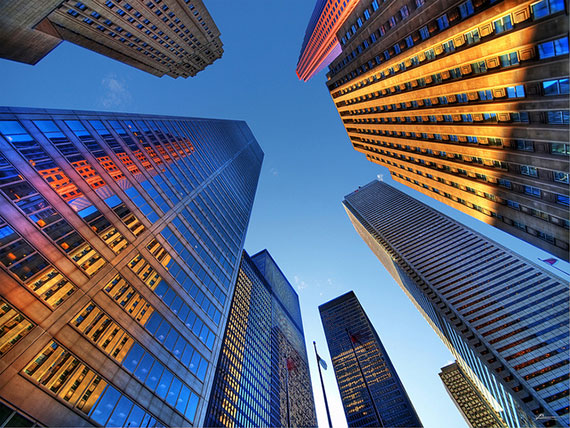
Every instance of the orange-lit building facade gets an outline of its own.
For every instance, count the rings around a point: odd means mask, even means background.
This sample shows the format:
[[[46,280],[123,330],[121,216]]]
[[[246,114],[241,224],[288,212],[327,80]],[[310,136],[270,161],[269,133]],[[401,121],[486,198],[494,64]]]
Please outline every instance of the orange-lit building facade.
[[[37,424],[44,426],[201,426],[239,264],[263,155],[246,122],[159,116],[14,108],[1,108],[0,121],[0,425]]]
[[[84,0],[80,2],[75,0],[32,0],[24,6],[16,2],[1,2],[0,7],[0,57],[29,64],[35,64],[48,54],[63,40],[71,42],[157,76],[168,75],[175,78],[193,76],[222,56],[223,50],[218,28],[201,0],[128,0]]]
[[[568,75],[568,4],[563,0],[460,0],[395,0],[382,2],[361,0],[337,34],[341,41],[342,53],[330,64],[327,85],[354,148],[371,161],[388,168],[393,179],[518,237],[568,261],[569,198],[568,183],[569,152]]]
[[[318,0],[306,30],[296,70],[296,74],[300,80],[306,81],[332,62],[341,51],[337,33],[360,0]]]

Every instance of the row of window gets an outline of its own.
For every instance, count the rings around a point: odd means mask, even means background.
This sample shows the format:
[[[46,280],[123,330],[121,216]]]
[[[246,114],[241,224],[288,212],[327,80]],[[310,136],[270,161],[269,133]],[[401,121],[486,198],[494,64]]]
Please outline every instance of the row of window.
[[[129,426],[162,427],[166,426],[112,386],[101,376],[55,341],[51,341],[28,365],[22,372],[40,385],[49,393],[59,398],[84,414],[99,425],[112,427]]]
[[[408,49],[416,43],[421,42],[442,31],[462,21],[474,13],[474,8],[471,0],[467,0],[452,11],[449,11],[399,42],[383,53],[383,60],[378,55],[374,61],[370,60],[333,84],[330,89],[338,87],[368,70],[374,68],[395,55],[401,54],[402,50]],[[388,22],[372,33],[370,39],[365,41],[353,51],[340,63],[331,69],[330,76],[335,74],[374,43],[396,24],[397,17],[401,15],[401,12],[393,17]],[[545,17],[545,12],[552,14],[564,10],[564,0],[544,0],[531,6],[531,13],[533,21]],[[502,33],[513,28],[510,13],[500,18],[495,20],[481,32],[482,37],[493,33],[498,34]],[[479,29],[474,29],[464,34],[464,41],[468,44],[477,43],[480,39]],[[452,52],[455,47],[448,45],[454,41],[451,39],[440,46],[446,52]],[[346,88],[343,92],[350,90]]]
[[[76,291],[76,287],[69,281],[50,263],[0,217],[0,264],[11,273],[29,290],[52,309],[58,306],[66,300]]]

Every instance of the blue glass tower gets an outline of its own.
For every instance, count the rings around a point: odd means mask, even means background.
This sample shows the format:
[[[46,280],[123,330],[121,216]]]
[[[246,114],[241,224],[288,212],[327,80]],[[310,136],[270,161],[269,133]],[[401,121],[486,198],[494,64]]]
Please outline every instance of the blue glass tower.
[[[316,420],[298,296],[266,249],[250,258],[244,251],[224,337],[220,352],[206,418],[205,425],[212,427],[256,427],[265,426],[278,427],[285,426],[308,427],[316,426]]]
[[[0,401],[10,412],[0,412],[0,425],[6,422],[3,415],[14,415],[47,426],[202,426],[224,322],[229,307],[261,166],[263,153],[245,122],[180,117],[15,108],[1,108],[0,115],[0,323],[3,332],[0,338]]]

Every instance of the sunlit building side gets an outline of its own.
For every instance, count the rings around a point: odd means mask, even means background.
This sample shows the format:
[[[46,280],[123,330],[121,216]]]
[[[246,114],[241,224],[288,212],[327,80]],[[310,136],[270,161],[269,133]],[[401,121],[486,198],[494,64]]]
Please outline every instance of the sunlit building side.
[[[349,427],[423,427],[401,381],[375,329],[368,318],[354,292],[351,291],[319,306],[319,310],[347,421]]]
[[[568,282],[473,230],[383,182],[373,181],[346,196],[343,203],[350,220],[359,234],[450,350],[461,369],[490,404],[507,427],[544,426],[567,426],[569,421],[568,394],[570,332],[568,314]]]
[[[0,423],[12,424],[23,418],[45,426],[201,426],[237,272],[261,166],[263,153],[245,122],[236,121],[128,114],[18,108],[1,108],[0,113],[0,229],[0,403]]]
[[[298,298],[295,292],[267,251],[263,250],[250,258],[244,250],[218,361],[205,423],[208,427],[279,427],[283,426],[316,427],[316,417]]]
[[[336,33],[343,51],[329,66],[327,86],[354,148],[365,155],[368,160],[388,168],[393,179],[545,250],[566,261],[569,255],[569,196],[568,29],[568,7],[564,0],[390,0],[362,0]]]

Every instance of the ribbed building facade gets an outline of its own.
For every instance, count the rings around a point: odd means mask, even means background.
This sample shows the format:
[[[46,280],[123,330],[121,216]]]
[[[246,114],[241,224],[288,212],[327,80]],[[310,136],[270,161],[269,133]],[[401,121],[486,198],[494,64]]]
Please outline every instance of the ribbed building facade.
[[[15,108],[1,108],[0,113],[0,233],[0,402],[19,416],[45,426],[202,426],[217,354],[224,329],[261,165],[263,154],[245,122],[175,117]]]
[[[349,427],[423,427],[398,375],[377,333],[360,304],[354,292],[351,291],[319,306],[319,310],[347,421]]]
[[[264,250],[250,258],[244,250],[230,310],[225,335],[222,343],[206,417],[205,427],[313,427],[317,424],[298,296],[268,252]]]
[[[453,354],[461,368],[508,427],[547,426],[567,426],[569,422],[569,363],[568,354],[570,339],[568,311],[569,283],[540,268],[524,258],[383,182],[374,181],[345,197],[344,206],[354,227]]]
[[[563,0],[390,0],[361,0],[337,34],[343,52],[330,64],[327,85],[354,148],[373,162],[388,168],[393,179],[520,238],[565,260],[569,254],[569,161],[568,4]]]
[[[496,413],[489,402],[479,393],[477,388],[472,383],[469,378],[463,371],[459,365],[455,362],[442,368],[439,375],[448,393],[467,423],[470,428],[504,428],[508,427]]]
[[[341,48],[337,36],[337,32],[342,26],[360,0],[318,0],[313,11],[306,30],[297,65],[296,70],[297,77],[301,80],[306,81],[330,64],[341,52]]]
[[[85,0],[81,2],[74,0],[33,0],[23,4],[16,2],[1,2],[0,7],[0,57],[34,65],[64,40],[74,43],[157,76],[168,75],[175,78],[193,76],[222,56],[223,50],[218,28],[201,0],[122,0]]]

